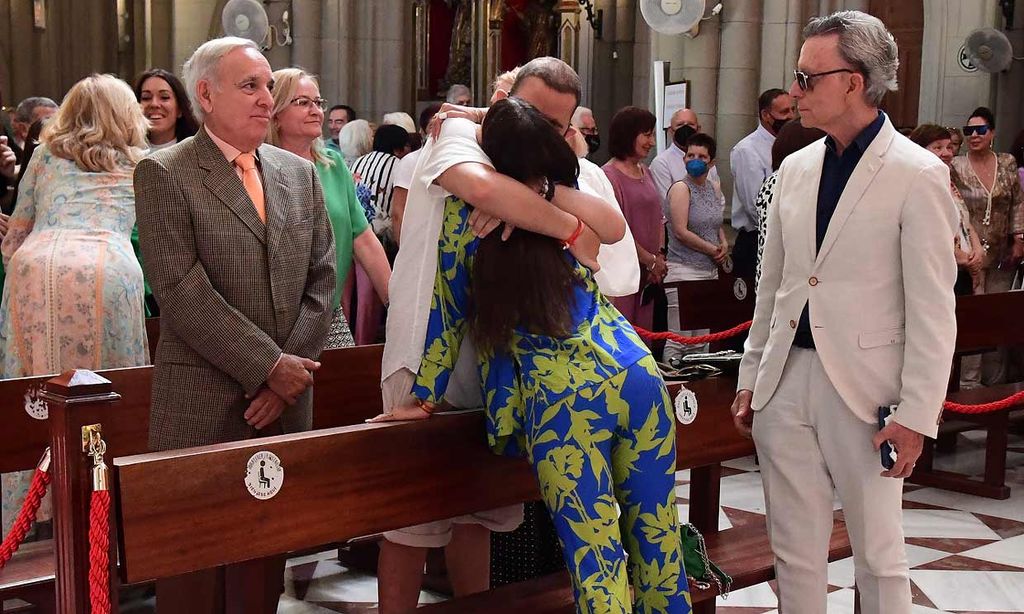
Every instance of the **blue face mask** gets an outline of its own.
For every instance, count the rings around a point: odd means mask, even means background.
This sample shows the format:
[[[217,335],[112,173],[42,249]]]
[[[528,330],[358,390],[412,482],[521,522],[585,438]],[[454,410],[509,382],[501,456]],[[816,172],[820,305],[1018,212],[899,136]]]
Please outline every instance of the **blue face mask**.
[[[692,159],[686,163],[686,169],[688,174],[692,177],[696,178],[705,174],[708,170],[708,164],[702,160],[698,159]]]

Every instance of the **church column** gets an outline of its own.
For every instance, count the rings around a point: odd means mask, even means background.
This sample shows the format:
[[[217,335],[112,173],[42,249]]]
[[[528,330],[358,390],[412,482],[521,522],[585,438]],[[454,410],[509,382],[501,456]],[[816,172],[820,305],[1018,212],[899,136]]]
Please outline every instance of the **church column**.
[[[787,90],[792,82],[802,40],[801,32],[805,23],[800,0],[787,0],[783,2],[768,2],[764,4],[764,12],[761,39],[760,92],[775,87]]]
[[[321,48],[322,44],[321,29],[323,12],[321,0],[293,0],[292,8],[290,15],[292,26],[293,47],[291,56],[292,64],[315,74],[319,74],[321,70]]]
[[[762,15],[761,3],[750,2],[746,3],[730,3],[722,13],[721,40],[721,56],[719,71],[715,136],[718,146],[718,169],[723,182],[723,190],[727,197],[727,202],[731,202],[732,176],[728,159],[731,148],[741,139],[756,128],[757,122],[757,98],[759,94]]]
[[[560,16],[558,34],[558,50],[559,58],[577,70],[579,69],[580,14],[581,10],[579,3],[575,0],[561,0],[555,9]]]

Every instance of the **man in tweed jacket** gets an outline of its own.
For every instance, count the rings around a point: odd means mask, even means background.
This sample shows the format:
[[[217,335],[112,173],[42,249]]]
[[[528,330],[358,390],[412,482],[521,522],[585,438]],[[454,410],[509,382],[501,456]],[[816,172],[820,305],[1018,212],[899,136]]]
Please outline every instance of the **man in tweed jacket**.
[[[184,77],[195,109],[205,122],[196,136],[144,159],[135,170],[136,206],[144,266],[161,309],[161,336],[155,359],[149,437],[150,449],[163,450],[307,430],[311,427],[312,376],[330,324],[335,280],[335,248],[320,186],[313,165],[286,151],[262,143],[273,105],[271,68],[253,42],[225,37],[202,45],[184,66]],[[259,561],[226,568],[226,611],[275,611],[281,575],[257,585],[245,580],[233,596],[231,586],[233,568],[260,565]],[[189,599],[188,612],[206,611],[193,602],[203,599],[203,586],[217,585],[208,575],[164,592],[158,585],[158,600],[164,604],[177,598]],[[281,565],[275,560],[264,567],[269,579]],[[267,588],[262,603],[253,595],[262,584]]]

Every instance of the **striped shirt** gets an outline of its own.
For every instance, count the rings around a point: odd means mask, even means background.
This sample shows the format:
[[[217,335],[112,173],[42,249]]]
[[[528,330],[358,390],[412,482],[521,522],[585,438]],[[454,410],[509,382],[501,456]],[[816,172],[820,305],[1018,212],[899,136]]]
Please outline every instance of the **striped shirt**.
[[[399,159],[395,156],[388,153],[373,151],[356,159],[352,166],[351,170],[355,179],[367,187],[371,193],[371,205],[373,209],[374,215],[371,221],[374,233],[379,235],[391,229],[391,204],[393,192],[394,168]]]

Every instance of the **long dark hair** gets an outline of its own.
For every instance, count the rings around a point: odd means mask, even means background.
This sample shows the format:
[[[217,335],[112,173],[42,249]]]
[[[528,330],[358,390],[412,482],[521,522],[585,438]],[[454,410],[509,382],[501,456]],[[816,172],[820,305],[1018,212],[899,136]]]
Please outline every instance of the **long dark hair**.
[[[173,74],[166,70],[158,68],[153,68],[142,73],[137,79],[133,88],[137,100],[141,102],[142,88],[146,80],[155,77],[162,79],[170,86],[181,114],[175,122],[175,137],[178,142],[194,135],[198,130],[199,124],[194,115],[190,100],[181,81]]]
[[[471,277],[472,301],[469,311],[470,329],[479,347],[487,349],[506,348],[511,341],[513,329],[519,328],[535,334],[562,338],[571,334],[575,287],[582,282],[558,240],[518,229],[504,242],[496,231],[480,241]],[[482,124],[482,147],[498,172],[524,183],[546,178],[550,182],[573,185],[579,172],[578,160],[566,141],[543,115],[527,102],[513,97],[496,102],[489,110]]]

